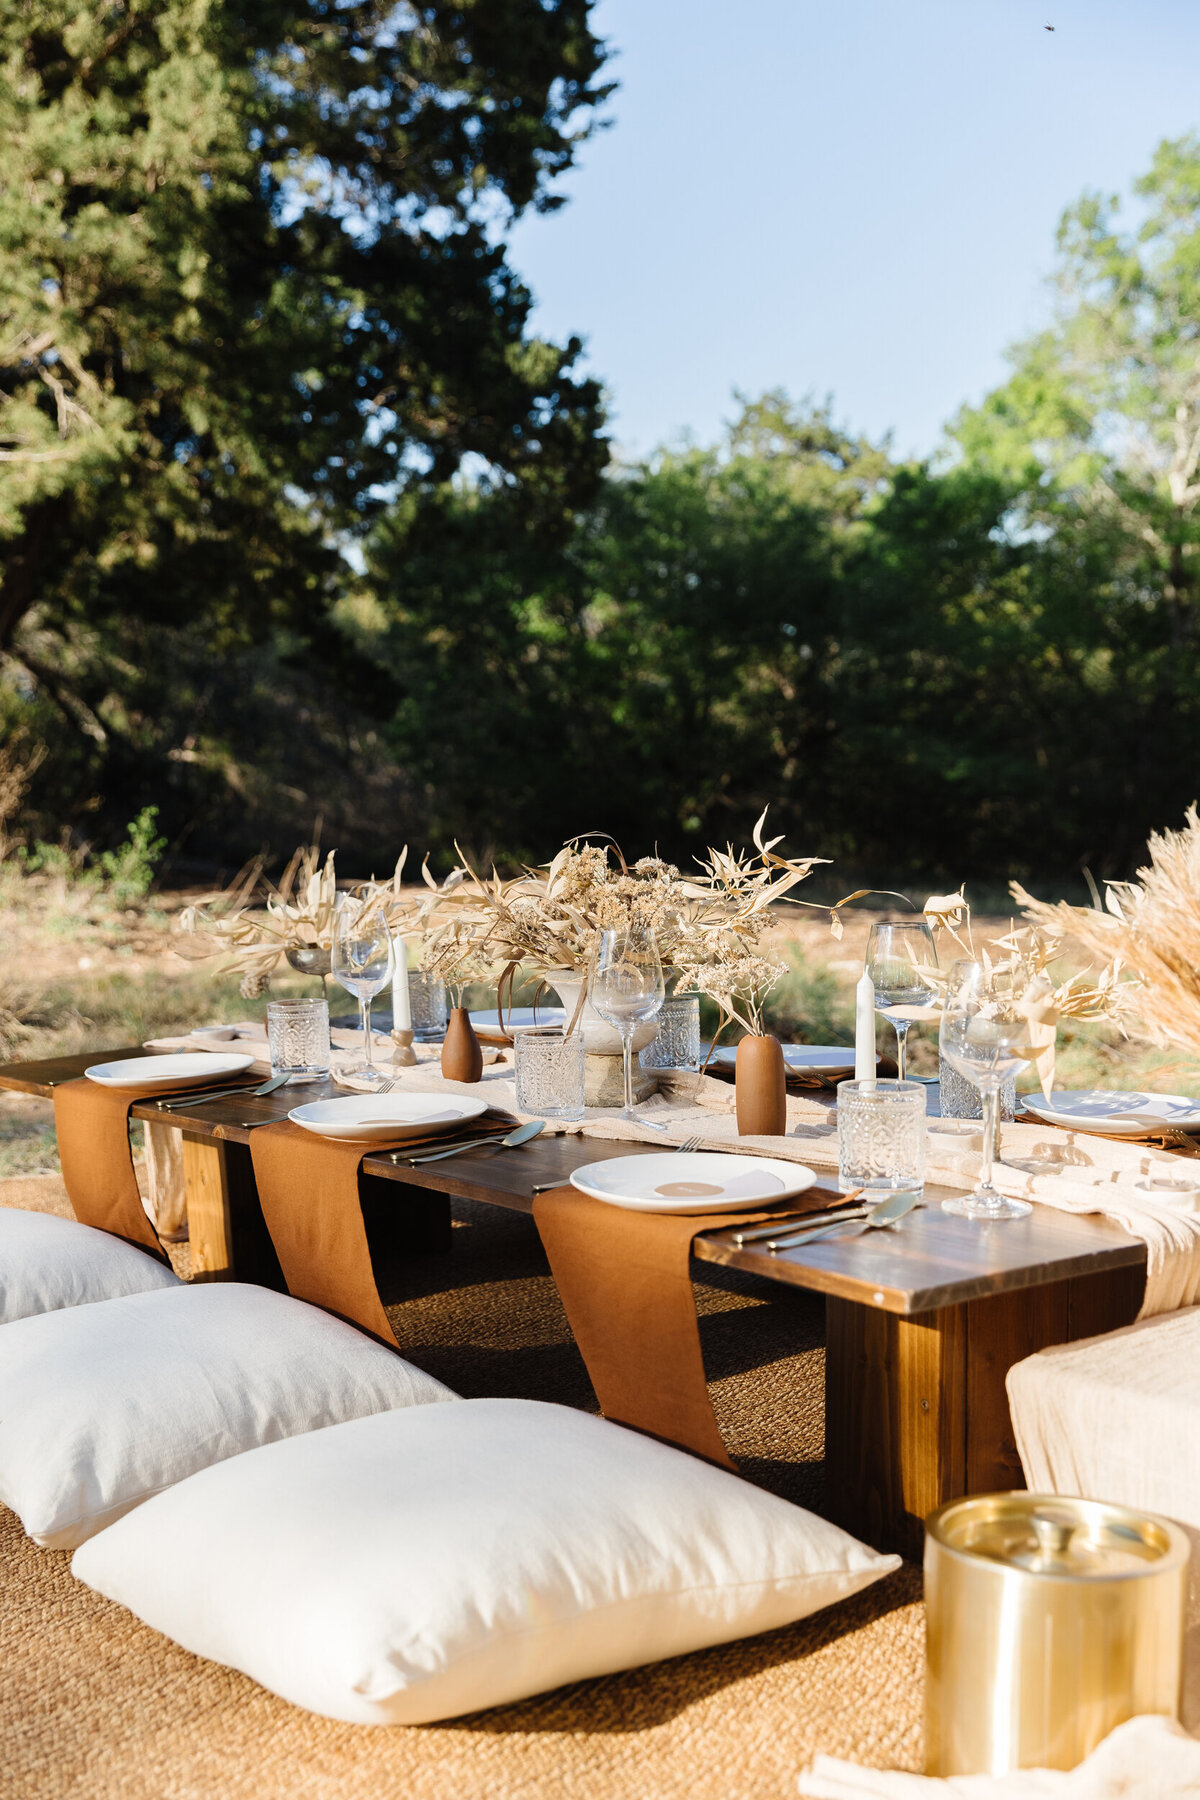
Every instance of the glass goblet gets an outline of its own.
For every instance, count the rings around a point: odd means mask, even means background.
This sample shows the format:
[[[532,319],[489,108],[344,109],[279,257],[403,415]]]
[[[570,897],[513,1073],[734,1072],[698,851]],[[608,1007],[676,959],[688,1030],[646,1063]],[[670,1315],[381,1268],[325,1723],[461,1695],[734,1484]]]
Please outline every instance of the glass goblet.
[[[1026,1216],[1033,1210],[1027,1202],[1008,1198],[996,1189],[993,1182],[1000,1090],[1033,1056],[1029,1020],[1019,1005],[1025,980],[1024,971],[963,959],[953,964],[943,1006],[939,1040],[940,1056],[981,1091],[983,1117],[983,1148],[980,1186],[973,1194],[943,1201],[944,1210],[982,1221],[1005,1220]]]
[[[385,1078],[374,1066],[370,1022],[370,1002],[391,979],[391,944],[387,923],[380,910],[371,910],[362,901],[346,896],[339,902],[331,958],[331,972],[340,985],[359,1000],[364,1050],[363,1064],[345,1073],[359,1080],[379,1085]]]
[[[632,1079],[632,1046],[636,1025],[655,1016],[664,1002],[665,984],[655,934],[651,927],[633,923],[624,928],[603,931],[589,984],[588,999],[596,1012],[619,1031],[622,1040],[625,1105],[620,1117],[635,1120]]]
[[[881,921],[871,927],[864,966],[874,985],[876,1009],[888,1018],[896,1032],[898,1079],[904,1080],[906,1069],[906,1039],[912,1020],[907,1010],[927,1005],[935,994],[927,970],[938,965],[936,951],[930,926],[922,920]]]

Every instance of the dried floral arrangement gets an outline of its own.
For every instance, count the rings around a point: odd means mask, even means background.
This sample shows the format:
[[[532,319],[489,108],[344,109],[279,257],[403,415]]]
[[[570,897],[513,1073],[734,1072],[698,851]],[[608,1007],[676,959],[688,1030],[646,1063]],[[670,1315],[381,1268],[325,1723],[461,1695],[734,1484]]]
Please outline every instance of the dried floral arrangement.
[[[637,923],[653,927],[664,964],[675,971],[677,987],[698,989],[722,1007],[723,1024],[733,1019],[752,1032],[760,1030],[763,1000],[786,967],[763,955],[762,943],[772,904],[786,897],[823,858],[790,859],[776,853],[780,838],[764,839],[765,812],[753,829],[754,852],[710,849],[691,875],[655,856],[629,864],[616,844],[572,840],[548,863],[508,880],[477,874],[460,850],[460,866],[440,886],[423,870],[429,892],[420,914],[425,967],[452,983],[487,975],[498,979],[501,995],[520,967],[587,975],[600,931]]]
[[[191,959],[225,955],[228,965],[241,968],[241,994],[247,998],[261,998],[280,963],[293,950],[332,950],[338,901],[334,850],[322,860],[317,843],[298,847],[277,883],[263,876],[261,861],[250,864],[227,890],[209,900],[184,909],[179,916],[177,950]],[[402,906],[401,879],[408,848],[402,850],[389,884],[366,883],[371,904],[385,904],[398,914]]]
[[[1092,1021],[1112,1018],[1120,971],[1119,964],[1111,958],[1095,975],[1089,969],[1064,975],[1053,967],[1063,956],[1063,934],[1031,920],[976,948],[965,885],[955,893],[928,897],[922,911],[936,938],[942,932],[952,938],[964,956],[992,968],[1001,982],[1012,990],[1015,1005],[1029,1023],[1029,1059],[1048,1098],[1054,1079],[1058,1023],[1066,1017]],[[950,968],[945,965],[921,965],[939,1006],[949,980]],[[1014,897],[1023,898],[1023,891],[1013,883]]]
[[[1104,902],[1090,907],[1038,901],[1015,882],[1011,890],[1030,922],[1059,944],[1069,941],[1105,962],[1107,1013],[1122,1029],[1160,1047],[1179,1049],[1200,1056],[1200,818],[1194,805],[1188,809],[1183,829],[1152,834],[1148,842],[1149,863],[1129,882],[1107,882]]]

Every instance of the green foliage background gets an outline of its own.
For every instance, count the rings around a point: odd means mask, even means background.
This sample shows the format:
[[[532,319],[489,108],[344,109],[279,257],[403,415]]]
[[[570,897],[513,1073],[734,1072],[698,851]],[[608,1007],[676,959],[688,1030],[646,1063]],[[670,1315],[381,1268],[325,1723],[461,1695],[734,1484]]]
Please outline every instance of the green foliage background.
[[[599,389],[575,370],[580,345],[538,341],[503,235],[523,209],[560,204],[554,187],[608,92],[588,0],[459,0],[459,5],[199,0],[0,0],[0,728],[0,814],[8,835],[117,844],[130,817],[153,803],[176,856],[226,863],[268,846],[285,853],[321,815],[347,866],[389,863],[399,842],[541,859],[571,832],[604,828],[637,851],[742,837],[765,804],[792,842],[870,880],[1052,878],[1127,873],[1151,827],[1175,822],[1200,789],[1196,592],[1200,491],[1200,138],[1163,143],[1125,214],[1115,199],[1087,195],[1063,217],[1056,313],[1044,333],[1013,350],[1011,379],[952,423],[938,458],[906,466],[838,424],[831,403],[739,395],[723,442],[665,449],[635,468],[609,465]]]

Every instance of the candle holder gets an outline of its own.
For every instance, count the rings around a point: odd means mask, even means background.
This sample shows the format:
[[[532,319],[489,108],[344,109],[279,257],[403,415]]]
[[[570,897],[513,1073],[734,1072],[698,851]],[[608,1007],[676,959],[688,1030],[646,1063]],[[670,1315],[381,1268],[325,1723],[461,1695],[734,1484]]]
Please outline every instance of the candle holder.
[[[393,1066],[401,1067],[416,1066],[419,1060],[413,1047],[414,1032],[410,1029],[406,1030],[392,1029],[390,1036],[394,1047],[392,1058]]]

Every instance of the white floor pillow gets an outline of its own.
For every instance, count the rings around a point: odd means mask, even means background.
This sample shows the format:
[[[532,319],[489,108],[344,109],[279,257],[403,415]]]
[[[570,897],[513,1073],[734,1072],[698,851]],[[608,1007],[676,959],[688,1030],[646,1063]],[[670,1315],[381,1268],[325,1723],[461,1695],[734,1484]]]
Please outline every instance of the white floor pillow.
[[[79,1578],[195,1653],[237,1668],[295,1704],[340,1720],[380,1724],[417,1724],[494,1706],[568,1682],[641,1664],[784,1625],[858,1591],[898,1565],[825,1521],[692,1457],[590,1415],[541,1402],[487,1399],[379,1415],[279,1443],[207,1470],[140,1508],[78,1550],[72,1567]]]
[[[456,1398],[449,1389],[355,1329],[303,1302],[251,1285],[215,1283],[142,1294],[19,1320],[0,1330],[0,1500],[19,1515],[28,1534],[50,1548],[72,1548],[153,1494],[214,1463],[260,1445],[381,1410]]]
[[[172,1271],[152,1257],[104,1231],[52,1215],[0,1207],[0,1324],[47,1312],[180,1285]]]

